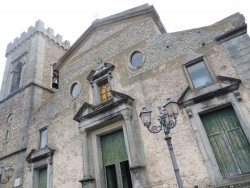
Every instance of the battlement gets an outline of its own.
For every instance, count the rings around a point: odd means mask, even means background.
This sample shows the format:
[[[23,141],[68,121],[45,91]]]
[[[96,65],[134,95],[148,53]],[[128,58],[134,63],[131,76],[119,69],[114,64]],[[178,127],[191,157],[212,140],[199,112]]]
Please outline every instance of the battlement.
[[[37,33],[49,38],[50,40],[54,41],[54,43],[58,44],[58,45],[66,50],[70,47],[70,42],[66,40],[63,43],[62,38],[62,36],[58,34],[55,37],[54,32],[54,30],[53,29],[49,27],[46,29],[44,27],[44,22],[43,22],[40,20],[39,20],[35,22],[35,26],[36,27],[32,26],[29,27],[27,32],[23,32],[20,37],[15,38],[13,44],[11,41],[7,46],[5,57],[6,55],[6,57],[20,45],[31,37],[35,35]]]

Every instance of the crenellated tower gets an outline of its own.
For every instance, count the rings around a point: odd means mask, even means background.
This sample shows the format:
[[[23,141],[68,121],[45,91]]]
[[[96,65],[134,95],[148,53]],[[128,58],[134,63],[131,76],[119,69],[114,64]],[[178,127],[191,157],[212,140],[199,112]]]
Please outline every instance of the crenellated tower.
[[[8,44],[5,56],[7,59],[0,95],[0,162],[6,165],[12,165],[15,169],[14,176],[9,184],[13,187],[14,183],[18,187],[22,187],[23,171],[25,161],[29,123],[29,119],[32,113],[38,109],[56,90],[52,87],[53,65],[67,50],[70,46],[70,42],[62,40],[62,36],[58,34],[54,36],[54,31],[50,27],[46,29],[44,27],[44,23],[39,19],[35,24],[35,26],[30,26],[27,32],[23,32],[19,38],[15,38],[14,42]]]

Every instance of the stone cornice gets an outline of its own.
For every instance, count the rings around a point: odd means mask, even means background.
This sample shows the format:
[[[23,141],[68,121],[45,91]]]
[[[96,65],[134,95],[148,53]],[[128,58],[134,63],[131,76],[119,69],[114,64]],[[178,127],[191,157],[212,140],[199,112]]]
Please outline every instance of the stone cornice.
[[[112,99],[106,102],[95,106],[85,102],[76,114],[73,119],[79,123],[80,123],[85,120],[88,125],[88,121],[93,122],[94,122],[99,118],[103,120],[108,117],[108,119],[112,117],[117,116],[117,114],[122,115],[121,111],[123,111],[133,104],[134,99],[133,99],[129,96],[125,94],[111,90],[110,90],[112,97]]]
[[[45,147],[38,150],[34,149],[31,150],[31,151],[26,158],[26,161],[29,163],[37,162],[37,161],[50,157],[54,155],[55,149],[52,148],[47,145]]]
[[[217,81],[211,85],[196,91],[193,90],[189,87],[187,87],[177,102],[181,107],[185,107],[202,102],[213,98],[216,97],[232,92],[238,89],[241,82],[241,80],[239,79],[229,77],[221,76],[217,76]]]
[[[27,148],[25,148],[27,147],[23,148],[19,150],[13,152],[3,156],[0,156],[0,160],[2,160],[12,156],[18,154],[22,152],[25,152]]]
[[[50,41],[51,39],[54,43],[63,48],[66,50],[70,47],[70,43],[67,40],[63,42],[62,40],[62,36],[58,34],[55,37],[53,29],[49,27],[50,28],[45,29],[44,27],[44,23],[40,20],[39,20],[35,23],[35,27],[31,26],[29,27],[27,32],[23,32],[20,37],[15,38],[13,44],[12,42],[7,45],[6,53],[5,55],[6,57],[12,52],[19,46],[23,44],[26,41],[37,34],[49,38]]]
[[[216,41],[220,43],[222,43],[231,39],[240,35],[247,33],[247,24],[244,24],[240,26],[227,32],[226,32],[223,34],[215,38]]]
[[[0,99],[0,104],[6,101],[18,93],[22,92],[23,91],[27,88],[31,86],[34,86],[49,92],[50,93],[54,93],[55,91],[49,88],[47,88],[41,85],[34,82],[32,82],[18,89],[17,90],[10,94],[5,98],[1,100]]]
[[[86,176],[88,177],[82,177],[84,178],[78,181],[83,185],[87,185],[85,184],[91,183],[95,181],[95,178],[91,176]]]

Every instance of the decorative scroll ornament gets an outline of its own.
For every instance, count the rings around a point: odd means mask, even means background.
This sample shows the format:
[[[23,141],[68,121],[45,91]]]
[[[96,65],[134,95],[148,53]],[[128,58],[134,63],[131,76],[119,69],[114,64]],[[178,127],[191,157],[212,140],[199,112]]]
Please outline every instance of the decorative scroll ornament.
[[[105,67],[104,62],[102,59],[102,58],[99,57],[97,63],[96,73],[97,72],[99,72]]]
[[[193,116],[193,114],[191,109],[188,105],[186,108],[186,111],[189,118],[192,118]]]
[[[239,91],[238,90],[233,92],[234,96],[236,99],[236,100],[240,102],[241,100],[242,102],[242,99]]]

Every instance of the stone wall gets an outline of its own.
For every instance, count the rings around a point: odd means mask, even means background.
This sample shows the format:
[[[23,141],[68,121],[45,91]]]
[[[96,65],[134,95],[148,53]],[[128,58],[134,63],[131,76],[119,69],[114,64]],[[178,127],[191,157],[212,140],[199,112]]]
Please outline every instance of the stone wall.
[[[52,68],[51,64],[55,62],[69,47],[69,42],[67,41],[63,42],[61,35],[54,36],[52,28],[45,29],[42,21],[37,21],[35,27],[31,26],[28,31],[21,34],[20,38],[16,38],[13,43],[9,44],[6,51],[6,55],[7,59],[0,97],[0,161],[5,165],[11,165],[15,168],[15,172],[11,182],[6,185],[3,185],[3,188],[8,187],[13,187],[15,179],[20,178],[22,183],[24,176],[24,167],[26,155],[27,139],[27,134],[30,120],[29,119],[31,114],[43,105],[51,95],[53,92],[51,87],[52,79]],[[10,93],[10,88],[12,80],[12,72],[16,62],[22,57],[22,65],[23,65],[19,89]],[[7,129],[9,132],[9,137],[7,141],[4,141]],[[12,114],[10,123],[8,123],[8,117]],[[44,54],[39,52],[45,52]]]
[[[34,116],[35,124],[29,131],[30,143],[35,143],[39,127],[46,124],[49,128],[49,144],[56,148],[56,153],[54,157],[53,187],[81,186],[77,181],[81,179],[82,167],[80,134],[77,128],[78,124],[73,121],[73,117],[80,107],[83,102],[93,103],[91,87],[86,78],[90,71],[95,69],[98,56],[103,58],[105,62],[115,65],[113,77],[114,83],[114,90],[128,95],[135,99],[137,115],[139,115],[142,106],[147,105],[153,110],[154,116],[153,123],[158,123],[156,118],[157,114],[157,106],[161,105],[167,97],[171,97],[177,100],[188,85],[187,79],[183,69],[182,64],[185,59],[186,53],[191,49],[197,53],[203,54],[208,64],[210,65],[214,75],[218,75],[239,78],[239,74],[232,65],[231,59],[227,55],[214,40],[216,36],[222,34],[227,24],[224,22],[215,26],[200,28],[188,31],[159,35],[156,30],[152,19],[141,17],[130,19],[99,28],[90,35],[66,61],[60,71],[60,89],[48,100],[48,104],[39,109]],[[196,139],[186,111],[182,110],[178,118],[178,123],[176,128],[172,130],[173,142],[176,156],[180,169],[181,174],[185,187],[193,187],[197,185],[200,187],[206,187],[211,185],[211,181]],[[163,133],[157,134],[151,134],[143,126],[138,117],[137,117],[142,138],[144,149],[146,156],[147,168],[151,184],[150,187],[177,187],[172,165],[166,143],[165,144]],[[129,56],[133,50],[139,50],[145,53],[145,64],[139,69],[130,69],[128,65]],[[79,81],[81,85],[81,93],[78,99],[71,100],[69,92],[71,84],[75,81]],[[249,95],[244,87],[240,87],[240,92],[244,93],[244,100],[249,101]],[[29,145],[28,151],[37,145]],[[238,15],[237,21],[240,22],[241,16]],[[68,164],[72,164],[75,168],[71,168]],[[69,174],[77,179],[69,178]],[[63,166],[67,166],[61,173]]]
[[[239,79],[246,79],[246,83],[242,84],[239,89],[244,106],[250,112],[250,99],[247,74],[238,67],[242,64],[229,55],[231,48],[216,42],[215,38],[236,27],[240,26],[244,21],[242,15],[237,14],[213,25],[181,32],[160,34],[152,17],[143,14],[134,17],[112,22],[95,28],[75,49],[64,61],[60,69],[60,84],[58,90],[50,91],[51,79],[51,65],[55,63],[65,50],[68,42],[62,43],[60,35],[54,36],[51,28],[45,30],[41,22],[36,23],[37,32],[32,28],[28,29],[28,33],[34,32],[31,38],[42,33],[45,49],[44,49],[42,81],[44,88],[32,86],[31,95],[27,95],[25,100],[30,100],[31,113],[25,115],[29,121],[29,126],[26,130],[28,135],[26,156],[34,149],[39,149],[39,129],[46,127],[48,131],[48,146],[55,149],[52,164],[52,180],[54,188],[82,187],[78,180],[83,179],[82,139],[78,129],[79,124],[72,119],[85,101],[93,105],[93,92],[87,77],[91,70],[95,70],[98,57],[102,58],[104,62],[113,64],[115,68],[113,72],[113,90],[128,95],[135,100],[135,107],[136,115],[134,123],[140,133],[146,160],[146,167],[150,182],[149,187],[155,188],[166,187],[177,187],[176,181],[166,142],[163,133],[155,134],[150,133],[141,123],[139,115],[142,106],[149,106],[153,112],[152,124],[157,124],[158,106],[163,104],[166,98],[170,97],[177,101],[189,84],[183,65],[190,50],[196,53],[204,55],[204,59],[209,66],[215,83],[215,77],[219,75]],[[184,187],[191,188],[195,186],[208,187],[212,185],[212,181],[196,136],[197,132],[194,129],[185,109],[181,109],[177,125],[171,132],[173,139],[173,144],[182,179],[184,183]],[[20,92],[8,100],[0,101],[1,117],[0,135],[2,138],[7,128],[6,120],[10,112],[14,111],[20,118],[24,107],[23,102],[24,92]],[[6,52],[8,57],[13,53],[15,57],[27,50],[29,52],[27,33],[23,33],[20,39],[16,39],[14,43],[9,45]],[[130,54],[135,50],[139,50],[145,54],[145,61],[142,67],[137,69],[131,69],[129,65]],[[77,99],[70,98],[70,86],[77,81],[81,84],[81,93]],[[23,187],[29,187],[31,173],[30,166],[25,162],[24,171]],[[16,138],[11,140],[9,149],[5,144],[0,145],[0,152],[10,153],[15,150]],[[19,121],[14,120],[11,130],[11,136],[17,135],[20,128]],[[3,160],[4,163],[13,164],[17,158],[10,157]],[[241,41],[248,36],[244,35],[232,41],[233,44]],[[240,53],[247,51],[236,45]],[[19,49],[18,44],[28,44]],[[23,71],[28,73],[27,68]],[[25,75],[23,79],[28,80]]]
[[[18,169],[18,164],[16,156],[19,154],[20,155],[26,151],[21,151],[19,150],[23,148],[19,148],[20,140],[21,124],[21,116],[24,105],[24,101],[22,100],[24,96],[24,93],[20,93],[16,95],[11,99],[7,100],[4,104],[0,104],[0,113],[1,111],[0,120],[0,139],[1,137],[0,146],[0,160],[5,166],[10,165],[16,169]],[[7,130],[9,130],[9,137],[6,141],[5,139]],[[11,182],[5,187],[11,187],[13,184],[13,182]],[[15,174],[19,173],[20,172],[16,171]],[[20,151],[16,154],[13,153]]]

